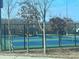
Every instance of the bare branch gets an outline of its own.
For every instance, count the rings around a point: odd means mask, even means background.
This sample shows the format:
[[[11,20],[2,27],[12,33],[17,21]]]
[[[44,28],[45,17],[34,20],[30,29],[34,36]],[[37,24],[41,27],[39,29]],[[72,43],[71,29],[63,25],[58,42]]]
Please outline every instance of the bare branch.
[[[54,0],[51,0],[49,3],[49,4],[46,9],[47,11],[49,9],[52,4]]]

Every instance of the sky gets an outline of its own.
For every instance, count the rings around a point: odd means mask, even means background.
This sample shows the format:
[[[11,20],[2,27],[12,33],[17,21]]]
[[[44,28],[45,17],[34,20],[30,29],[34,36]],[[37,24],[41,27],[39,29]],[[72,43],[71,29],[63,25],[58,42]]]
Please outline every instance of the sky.
[[[68,16],[68,17],[73,19],[75,21],[79,21],[79,0],[58,0],[54,0],[51,6],[50,7],[50,8],[47,13],[47,17],[46,20],[47,20],[52,17],[58,16],[64,18],[62,17],[67,17],[66,12],[66,1],[67,1],[68,9],[67,7],[68,12],[67,10]],[[3,0],[3,4],[2,13],[2,18],[7,18],[7,0]],[[13,9],[13,10],[11,14],[11,18],[16,18],[17,16],[17,12],[19,8],[20,7],[16,4],[14,8]],[[19,2],[23,0],[13,0],[12,5],[13,4],[16,2]],[[41,0],[41,1],[42,1],[43,0]],[[12,1],[12,0],[11,0],[11,1]]]

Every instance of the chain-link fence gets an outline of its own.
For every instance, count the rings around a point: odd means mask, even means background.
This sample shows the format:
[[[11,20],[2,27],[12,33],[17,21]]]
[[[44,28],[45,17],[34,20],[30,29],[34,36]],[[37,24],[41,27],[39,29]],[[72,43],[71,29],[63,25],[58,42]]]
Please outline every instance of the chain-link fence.
[[[28,49],[26,48],[30,49],[43,48],[43,38],[42,29],[41,30],[40,26],[42,27],[42,24],[39,26],[36,24],[10,24],[8,27],[8,24],[2,24],[2,32],[1,39],[2,37],[1,43],[2,41],[1,46],[2,44],[2,50],[9,50],[9,48],[11,48],[15,50],[18,49],[16,50],[21,49]],[[55,25],[53,26],[49,25],[51,24],[46,24],[46,48],[50,48],[61,47],[75,47],[79,46],[79,25],[77,22],[76,24],[72,23],[66,27],[61,26],[59,27],[55,27]],[[9,33],[10,31],[10,35]]]

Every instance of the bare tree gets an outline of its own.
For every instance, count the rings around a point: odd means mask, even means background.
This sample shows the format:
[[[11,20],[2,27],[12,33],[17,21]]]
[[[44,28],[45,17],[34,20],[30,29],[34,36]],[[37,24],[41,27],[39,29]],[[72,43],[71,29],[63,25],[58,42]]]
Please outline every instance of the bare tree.
[[[37,1],[35,0],[35,2],[40,13],[40,17],[43,22],[43,29],[41,25],[40,28],[42,29],[43,32],[43,45],[44,45],[44,54],[46,54],[46,38],[45,35],[46,33],[45,33],[45,28],[46,28],[45,23],[46,23],[46,16],[47,16],[47,13],[49,9],[52,4],[53,0],[37,0]],[[39,22],[38,22],[39,23]],[[39,25],[40,25],[40,24]]]
[[[21,8],[20,11],[19,13],[18,11],[18,15],[23,19],[22,22],[27,25],[27,33],[24,34],[27,36],[27,39],[28,37],[29,35],[28,31],[28,27],[29,23],[30,25],[34,23],[35,24],[38,20],[39,17],[40,19],[39,14],[40,14],[33,3],[31,3],[31,0],[24,0],[24,1],[20,3]],[[29,52],[29,48],[28,43],[29,39],[28,39],[27,40],[27,54]]]
[[[21,17],[25,18],[26,20],[30,20],[30,18],[33,19],[33,17],[36,18],[40,28],[41,29],[43,33],[43,37],[44,49],[44,54],[46,54],[46,40],[45,33],[46,35],[45,30],[45,28],[46,16],[49,9],[52,4],[53,0],[24,0],[24,1],[23,5],[26,3],[26,5],[25,6],[22,6],[21,13],[20,12]],[[41,26],[40,21],[41,19],[43,23],[43,27]]]
[[[13,46],[12,40],[11,38],[12,34],[11,36],[10,26],[10,22],[9,21],[11,18],[12,11],[14,10],[14,6],[16,5],[16,1],[14,5],[12,5],[13,0],[7,0],[7,12],[8,24],[8,36],[9,42],[8,40],[9,46],[9,51],[11,51],[9,52],[14,51]]]

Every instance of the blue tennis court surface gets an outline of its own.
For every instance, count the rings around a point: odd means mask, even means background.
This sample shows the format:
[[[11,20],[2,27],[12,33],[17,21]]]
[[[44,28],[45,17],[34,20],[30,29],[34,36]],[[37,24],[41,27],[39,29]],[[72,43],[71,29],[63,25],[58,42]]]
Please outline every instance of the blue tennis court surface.
[[[41,47],[39,48],[43,47],[43,41],[42,36],[34,36],[36,37],[32,36],[34,37],[29,37],[29,40],[27,37],[23,38],[25,37],[14,36],[12,37],[13,43],[13,47],[16,48],[24,48],[24,46],[27,47],[27,40],[29,43],[28,42],[29,48],[38,48]],[[60,43],[61,46],[74,46],[75,45],[75,41],[76,43],[76,45],[79,45],[79,36],[76,36],[76,41],[75,39],[75,37],[73,36],[61,36],[61,38],[60,40],[58,36],[46,36],[46,46],[49,47],[58,47]]]
[[[30,48],[43,48],[43,40],[42,35],[40,36],[31,36],[27,38],[28,37],[15,36],[11,36],[11,38],[14,49],[22,49],[27,48],[28,45],[29,47]],[[52,48],[62,46],[74,46],[76,45],[74,44],[79,45],[79,36],[76,36],[76,40],[74,36],[61,36],[60,40],[59,37],[59,36],[50,35],[52,36],[48,35],[50,36],[46,35],[46,47],[49,48],[49,47]],[[4,46],[5,44],[6,48],[7,50],[9,48],[9,44],[10,44],[8,40],[8,36],[5,36],[3,42],[5,41]],[[28,41],[28,44],[27,43]]]

